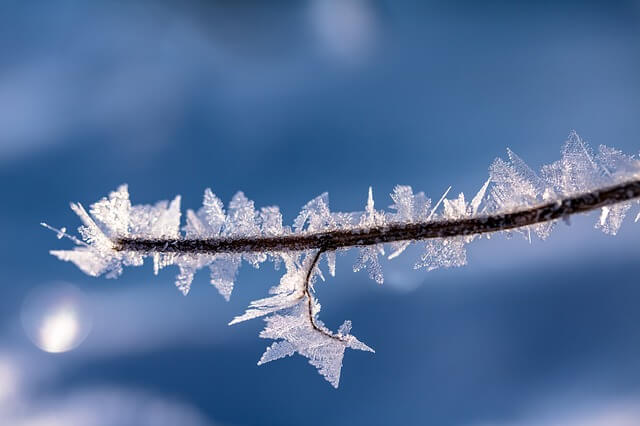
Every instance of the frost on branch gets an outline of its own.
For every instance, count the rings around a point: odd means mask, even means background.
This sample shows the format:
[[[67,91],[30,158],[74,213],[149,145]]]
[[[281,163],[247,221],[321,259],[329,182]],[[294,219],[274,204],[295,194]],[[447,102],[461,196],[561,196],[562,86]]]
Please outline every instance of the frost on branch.
[[[331,335],[330,331],[318,320],[316,324],[320,331],[316,330],[308,320],[307,300],[304,300],[290,308],[267,317],[265,329],[260,333],[260,337],[271,339],[282,339],[269,346],[258,362],[259,365],[291,355],[297,352],[308,359],[310,364],[317,368],[319,373],[337,389],[339,382],[345,348],[374,352],[371,348],[349,333],[351,328],[351,321],[345,321],[336,335]],[[314,317],[320,311],[320,305],[312,298],[312,307]]]
[[[116,278],[121,274],[124,266],[142,266],[143,257],[140,253],[119,251],[114,249],[114,241],[120,237],[168,238],[175,238],[179,236],[180,212],[180,195],[171,202],[162,201],[153,205],[131,206],[127,185],[122,185],[115,191],[110,193],[108,198],[104,198],[91,206],[89,215],[80,203],[71,203],[71,208],[80,218],[84,225],[77,229],[85,243],[72,250],[51,251],[52,254],[65,261],[72,261],[84,272],[93,276],[105,274],[109,278]],[[173,256],[154,252],[153,258],[156,271],[163,266],[170,263]]]
[[[602,144],[596,153],[573,131],[562,149],[562,158],[536,172],[511,150],[507,150],[508,160],[496,159],[489,169],[489,178],[469,202],[463,193],[449,200],[449,187],[434,206],[424,192],[415,193],[410,186],[396,185],[391,196],[393,203],[389,212],[375,209],[371,187],[364,212],[331,212],[327,193],[311,200],[303,207],[291,226],[283,225],[281,212],[275,206],[258,209],[241,191],[236,194],[226,208],[210,189],[205,190],[202,207],[198,211],[187,210],[181,229],[180,197],[150,205],[132,205],[126,184],[86,209],[81,204],[72,203],[71,207],[83,223],[78,229],[81,239],[45,224],[50,229],[74,242],[75,249],[50,251],[60,259],[72,262],[88,275],[115,278],[121,274],[124,266],[140,266],[147,257],[152,259],[155,273],[169,265],[177,266],[176,286],[187,295],[197,270],[208,268],[211,282],[226,300],[231,295],[240,265],[244,260],[256,268],[270,260],[277,269],[283,263],[285,271],[278,285],[269,290],[269,296],[252,302],[245,313],[233,319],[230,325],[263,316],[266,322],[260,337],[276,340],[263,354],[259,365],[297,353],[307,358],[332,385],[338,386],[345,348],[373,351],[350,334],[351,323],[347,320],[334,334],[317,318],[321,307],[315,296],[314,283],[317,277],[324,279],[318,261],[325,257],[330,275],[335,275],[336,252],[356,247],[360,252],[353,271],[366,268],[373,280],[381,284],[383,277],[379,256],[384,254],[384,244],[390,244],[389,260],[399,256],[409,244],[426,239],[426,249],[415,267],[429,270],[464,265],[467,260],[467,245],[488,232],[521,233],[531,242],[533,234],[544,240],[550,235],[556,221],[570,214],[602,206],[595,227],[615,236],[636,198],[640,197],[640,161]],[[504,222],[511,214],[522,220],[508,226]],[[582,202],[584,209],[571,209],[576,202]],[[561,212],[554,216],[543,216],[553,210]],[[610,199],[600,199],[602,193],[610,193]],[[587,200],[606,201],[589,204]],[[491,221],[493,228],[484,227]]]
[[[496,159],[489,169],[492,185],[489,208],[494,211],[504,212],[549,201],[555,197],[552,187],[535,173],[526,163],[511,150],[507,148],[507,153],[510,161],[506,162],[500,158]],[[518,231],[525,234],[526,238],[531,242],[531,229],[542,239],[546,239],[552,231],[553,223],[547,222],[522,229]]]
[[[360,271],[365,268],[368,269],[370,278],[379,284],[383,283],[384,279],[381,266],[379,262],[378,255],[384,255],[384,248],[382,244],[367,246],[360,248],[360,253],[357,261],[353,268],[354,272]],[[385,217],[383,212],[375,210],[373,196],[371,186],[368,193],[368,199],[366,209],[359,222],[358,229],[365,229],[385,225]]]
[[[632,175],[637,174],[640,168],[636,159],[612,148],[603,145],[599,146],[598,154],[594,155],[593,150],[574,130],[570,135],[562,151],[562,158],[550,165],[544,166],[542,170],[543,175],[555,191],[562,195],[568,195],[587,191],[622,181]],[[595,226],[607,234],[616,235],[631,205],[629,202],[602,208],[600,218]]]
[[[267,348],[258,363],[259,365],[297,353],[309,359],[309,363],[316,367],[321,375],[335,387],[338,387],[344,352],[346,348],[373,352],[373,350],[350,334],[351,322],[346,320],[335,335],[316,318],[321,306],[313,296],[308,286],[312,284],[314,275],[318,274],[313,257],[307,254],[303,262],[299,260],[300,254],[282,254],[287,271],[281,279],[280,284],[270,290],[271,297],[251,302],[249,309],[244,314],[233,319],[230,325],[265,315],[266,326],[259,337],[278,340]],[[313,268],[309,282],[307,278],[310,268]]]
[[[357,214],[353,213],[331,212],[329,208],[329,204],[328,193],[325,192],[307,203],[300,212],[293,222],[294,233],[300,234],[350,229],[357,223]],[[330,251],[325,253],[330,275],[335,277],[335,264],[336,258],[335,251]]]
[[[442,267],[446,268],[464,266],[467,262],[465,245],[473,241],[478,236],[474,235],[469,236],[464,236],[445,238],[440,238],[428,241],[426,245],[426,250],[419,261],[414,266],[415,269],[426,267],[428,271]],[[474,197],[470,203],[466,203],[464,193],[460,193],[457,199],[450,200],[446,199],[441,199],[443,203],[443,212],[441,218],[447,220],[452,220],[476,216],[483,199],[491,179],[488,179]]]
[[[394,202],[389,208],[396,210],[396,213],[389,213],[389,222],[394,223],[410,223],[425,222],[431,219],[434,211],[431,208],[431,199],[425,196],[424,192],[420,192],[414,195],[411,186],[403,185],[396,185],[393,192],[390,196]],[[400,255],[409,245],[411,241],[402,241],[395,243],[391,243],[393,251],[389,256],[390,260]]]
[[[305,285],[306,272],[305,268],[311,267],[311,261],[309,256],[306,257],[303,265],[300,265],[300,255],[296,253],[283,253],[282,257],[287,272],[281,277],[279,285],[271,288],[269,292],[273,296],[252,301],[247,311],[242,315],[234,318],[229,324],[230,325],[270,314],[276,311],[291,307],[300,302],[305,295],[304,291]]]

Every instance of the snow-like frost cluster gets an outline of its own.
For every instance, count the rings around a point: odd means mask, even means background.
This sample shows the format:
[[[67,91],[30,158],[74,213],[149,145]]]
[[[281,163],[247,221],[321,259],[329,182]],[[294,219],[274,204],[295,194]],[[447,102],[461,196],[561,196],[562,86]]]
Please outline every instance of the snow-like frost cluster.
[[[81,218],[80,239],[67,234],[65,227],[59,230],[42,224],[77,244],[73,250],[54,250],[50,253],[62,260],[72,262],[88,275],[114,278],[121,274],[124,266],[141,266],[145,257],[152,257],[155,273],[170,264],[179,268],[176,285],[184,295],[188,293],[195,274],[200,269],[209,268],[211,282],[226,300],[230,298],[240,265],[244,261],[256,267],[269,259],[277,266],[284,264],[286,270],[278,285],[270,289],[270,296],[252,302],[245,313],[233,319],[229,325],[264,316],[266,325],[259,337],[276,340],[260,358],[258,365],[298,353],[306,358],[334,387],[338,386],[345,348],[374,351],[349,333],[352,325],[348,320],[333,334],[318,318],[320,306],[315,297],[313,285],[317,277],[324,279],[317,258],[320,254],[326,261],[330,275],[335,276],[336,252],[313,249],[300,251],[224,253],[148,253],[118,250],[117,239],[224,239],[272,237],[344,230],[361,232],[374,227],[466,218],[508,212],[640,177],[640,161],[617,150],[601,145],[596,153],[573,131],[563,148],[561,159],[543,167],[538,174],[512,151],[507,149],[508,162],[498,157],[489,168],[489,177],[469,203],[461,192],[457,198],[447,199],[450,187],[434,205],[423,192],[415,193],[410,186],[397,185],[391,195],[391,211],[375,210],[371,187],[364,212],[347,213],[330,211],[327,193],[308,201],[290,227],[283,225],[279,207],[263,207],[259,211],[241,191],[236,194],[226,208],[210,189],[205,189],[202,207],[197,211],[187,210],[181,229],[180,197],[150,205],[131,205],[126,184],[91,206],[88,213],[80,203],[71,203],[71,209]],[[480,236],[469,235],[428,240],[423,254],[414,267],[430,269],[465,265],[467,261],[466,246]],[[379,257],[386,252],[382,244],[361,247],[354,271],[367,269],[371,279],[382,285],[384,279]],[[633,202],[625,202],[603,208],[595,226],[607,234],[616,235]],[[554,222],[547,222],[509,231],[523,234],[530,242],[533,234],[545,240],[553,229]],[[391,242],[389,259],[397,257],[414,241]]]
[[[351,322],[346,320],[335,335],[316,318],[321,306],[309,291],[305,291],[309,269],[312,267],[310,285],[316,276],[321,276],[318,268],[312,264],[314,257],[306,253],[301,261],[301,253],[281,253],[287,271],[281,279],[279,284],[268,291],[273,296],[251,302],[250,306],[244,314],[233,319],[229,324],[231,325],[258,317],[266,316],[266,326],[259,336],[264,338],[280,340],[269,346],[259,361],[258,365],[298,353],[308,358],[310,363],[316,367],[321,375],[335,387],[338,387],[344,352],[347,347],[354,349],[374,352],[373,350],[350,334]]]

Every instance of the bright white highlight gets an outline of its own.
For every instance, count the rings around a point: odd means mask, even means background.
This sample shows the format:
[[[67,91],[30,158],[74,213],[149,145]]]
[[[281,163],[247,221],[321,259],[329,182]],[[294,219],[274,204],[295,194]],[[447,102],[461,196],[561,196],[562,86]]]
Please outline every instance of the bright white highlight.
[[[76,313],[73,310],[63,306],[60,310],[44,317],[39,332],[39,347],[48,352],[55,353],[66,352],[74,347],[80,330]]]
[[[59,353],[66,352],[75,348],[85,339],[88,334],[91,323],[90,316],[82,293],[75,287],[65,283],[54,283],[45,285],[33,291],[27,298],[24,304],[22,314],[22,320],[25,331],[35,345],[44,351],[52,353]]]

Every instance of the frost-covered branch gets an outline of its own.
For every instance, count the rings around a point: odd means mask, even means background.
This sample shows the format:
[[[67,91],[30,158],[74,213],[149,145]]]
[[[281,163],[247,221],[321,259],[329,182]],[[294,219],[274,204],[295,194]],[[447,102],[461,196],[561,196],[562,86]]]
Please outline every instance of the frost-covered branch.
[[[109,279],[119,276],[125,266],[140,266],[148,256],[152,259],[155,273],[170,264],[180,268],[175,284],[184,294],[188,293],[196,271],[208,267],[211,282],[226,300],[230,297],[240,264],[245,261],[256,267],[269,259],[277,267],[284,264],[285,271],[278,285],[271,288],[269,297],[253,301],[245,313],[233,319],[229,325],[264,316],[266,325],[259,337],[276,340],[261,357],[260,364],[298,353],[308,359],[333,386],[338,387],[345,348],[374,351],[351,334],[351,322],[346,320],[336,333],[326,328],[318,316],[320,306],[314,293],[316,278],[324,280],[319,261],[325,258],[330,275],[335,275],[336,252],[357,248],[360,254],[353,270],[367,269],[371,278],[380,284],[384,281],[379,256],[385,254],[385,245],[391,249],[390,259],[397,257],[411,244],[424,241],[425,251],[414,267],[430,270],[465,265],[467,260],[466,246],[477,239],[495,233],[521,234],[531,242],[533,234],[546,240],[558,220],[600,208],[600,215],[595,227],[610,235],[616,235],[635,199],[640,198],[640,161],[617,150],[601,145],[596,153],[573,131],[563,148],[561,159],[535,172],[511,150],[507,150],[508,162],[498,157],[489,168],[489,177],[469,203],[461,193],[457,198],[447,199],[450,187],[434,205],[422,192],[414,193],[410,186],[396,186],[391,196],[394,203],[390,211],[376,210],[371,187],[364,212],[331,212],[326,192],[306,204],[291,226],[284,226],[278,207],[263,207],[258,211],[242,192],[237,193],[226,208],[210,189],[205,190],[203,205],[198,211],[188,210],[181,228],[180,197],[152,205],[131,205],[126,184],[91,206],[88,213],[80,203],[70,205],[82,222],[79,238],[45,224],[61,238],[67,237],[76,245],[74,249],[50,251],[60,259],[74,263],[84,272],[93,276],[106,275]]]
[[[413,223],[394,223],[370,228],[366,227],[357,227],[320,232],[286,235],[273,237],[237,238],[216,238],[194,239],[187,238],[161,239],[121,238],[114,241],[114,250],[146,253],[208,254],[301,251],[315,249],[326,251],[387,243],[465,236],[505,231],[543,223],[559,219],[640,198],[640,178],[636,178],[605,188],[598,188],[581,194],[559,198],[557,200],[509,212],[459,219],[430,221]]]

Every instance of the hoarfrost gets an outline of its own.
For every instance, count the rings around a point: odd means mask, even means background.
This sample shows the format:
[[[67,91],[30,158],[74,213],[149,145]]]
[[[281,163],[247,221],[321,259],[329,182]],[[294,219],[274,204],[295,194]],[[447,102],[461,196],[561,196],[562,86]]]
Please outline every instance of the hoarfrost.
[[[562,158],[555,162],[542,168],[542,173],[544,177],[559,194],[572,194],[585,191],[599,186],[603,183],[604,171],[596,161],[593,151],[589,145],[574,131],[572,131],[562,150]]]
[[[490,179],[493,184],[490,194],[490,210],[498,212],[508,212],[526,206],[531,206],[554,198],[553,192],[549,185],[541,178],[519,157],[508,148],[509,164],[498,157],[489,168]],[[542,239],[546,239],[552,231],[553,221],[524,228],[520,230],[531,243],[531,229]]]
[[[346,321],[340,328],[340,333],[334,336],[320,321],[316,322],[322,331],[315,330],[308,318],[309,313],[305,302],[301,302],[289,309],[272,315],[265,319],[266,325],[264,330],[260,333],[260,337],[271,339],[282,339],[267,348],[259,361],[258,365],[288,356],[297,352],[308,359],[310,364],[314,366],[323,377],[337,389],[339,383],[345,348],[374,352],[371,348],[349,333],[350,329],[350,322]],[[316,316],[320,309],[320,305],[313,300],[313,315]]]
[[[383,283],[384,279],[381,266],[379,262],[378,255],[384,255],[384,249],[383,244],[378,244],[359,248],[360,252],[356,263],[353,268],[355,273],[365,268],[368,270],[370,278],[379,284]],[[368,199],[366,209],[360,220],[359,229],[367,229],[385,225],[385,216],[383,212],[375,210],[373,196],[371,186],[368,193]]]
[[[447,199],[450,186],[435,204],[422,192],[415,193],[411,186],[397,185],[390,194],[393,202],[388,213],[375,208],[371,187],[364,212],[331,212],[328,195],[324,193],[305,204],[291,226],[284,226],[279,208],[272,206],[259,209],[241,191],[234,195],[226,210],[221,200],[208,187],[204,192],[202,206],[198,211],[187,210],[181,234],[180,197],[150,205],[132,205],[127,186],[123,185],[91,206],[88,212],[79,202],[70,204],[82,223],[78,229],[81,239],[43,223],[59,237],[66,237],[76,245],[73,250],[54,250],[50,253],[62,260],[71,262],[88,275],[115,278],[122,273],[124,266],[141,266],[145,257],[152,257],[155,273],[169,265],[177,265],[176,287],[187,295],[197,270],[209,268],[211,282],[226,300],[230,298],[239,268],[243,260],[257,267],[269,259],[277,269],[283,263],[285,270],[278,284],[269,290],[269,296],[252,302],[244,313],[234,318],[229,325],[264,316],[266,326],[259,336],[276,340],[259,359],[259,365],[298,353],[307,358],[323,377],[337,388],[339,382],[345,348],[374,352],[350,333],[351,323],[347,320],[334,334],[317,318],[321,307],[314,295],[314,283],[318,277],[324,280],[318,261],[324,255],[330,276],[335,276],[336,252],[350,247],[323,247],[320,240],[316,249],[218,253],[142,251],[123,250],[118,245],[121,238],[165,241],[165,245],[180,239],[217,239],[228,240],[266,238],[343,231],[356,235],[374,229],[385,229],[390,226],[480,217],[484,215],[507,213],[527,207],[557,201],[564,197],[640,177],[640,162],[635,158],[601,144],[596,154],[575,132],[571,132],[562,150],[562,158],[536,172],[511,150],[507,150],[508,160],[496,159],[489,169],[489,177],[469,203],[462,192],[457,198]],[[462,235],[428,240],[424,253],[414,267],[430,270],[464,265],[467,261],[466,246],[476,239],[478,235]],[[359,255],[353,271],[367,269],[370,277],[381,285],[383,277],[379,256],[384,254],[384,245],[377,243],[358,247]],[[603,207],[595,227],[608,234],[616,235],[633,202],[625,202]],[[552,230],[554,223],[548,222],[505,232],[521,232],[531,241],[531,231],[544,240]],[[413,240],[392,242],[389,260],[399,256]]]
[[[591,147],[573,130],[563,148],[562,159],[542,168],[543,175],[549,184],[560,194],[569,195],[590,190],[598,187],[611,185],[640,172],[640,163],[631,156],[628,156],[617,150],[603,145],[599,146],[598,154],[594,155]],[[603,208],[599,219],[595,226],[607,234],[615,235],[618,231],[632,203],[627,202]]]
[[[325,254],[328,268],[329,272],[332,277],[335,277],[336,269],[336,255],[335,251],[330,251]]]
[[[470,243],[476,236],[472,235],[470,236],[464,236],[445,238],[440,238],[429,240],[426,244],[426,249],[420,260],[414,266],[414,270],[425,267],[428,271],[439,268],[459,267],[467,264],[466,248],[466,244]],[[442,199],[443,207],[442,219],[449,220],[459,219],[467,217],[472,217],[477,215],[481,202],[484,198],[491,179],[488,179],[479,190],[473,198],[471,203],[467,203],[463,193],[460,193],[456,200]]]
[[[335,221],[329,209],[328,193],[325,192],[307,203],[295,219],[293,223],[293,227],[294,231],[299,233],[305,231],[310,232],[330,229],[335,228]]]
[[[266,315],[276,311],[288,308],[299,302],[304,296],[304,288],[307,270],[311,264],[311,258],[307,256],[301,266],[300,255],[292,253],[283,253],[282,256],[286,269],[286,273],[281,277],[280,282],[277,286],[271,288],[268,292],[274,296],[256,300],[251,302],[246,312],[242,315],[236,317],[228,324],[230,325]]]
[[[411,186],[401,185],[397,185],[391,195],[394,204],[389,207],[397,211],[396,213],[389,214],[391,223],[413,223],[426,221],[430,218],[431,204],[431,199],[425,196],[424,192],[420,192],[414,195]],[[393,251],[389,256],[389,260],[398,256],[410,245],[411,241],[404,241],[391,244]]]
[[[596,159],[603,169],[611,185],[622,180],[630,174],[637,173],[640,169],[640,163],[631,156],[628,156],[617,150],[600,144]],[[626,202],[602,208],[600,219],[596,224],[595,227],[610,235],[616,235],[621,226],[624,219],[631,206],[631,202]]]
[[[281,279],[280,284],[269,291],[273,296],[251,302],[249,309],[244,314],[233,319],[229,324],[231,325],[265,315],[266,328],[260,333],[260,337],[279,341],[269,346],[258,362],[259,365],[297,353],[309,359],[309,363],[316,367],[321,375],[335,387],[339,384],[344,349],[349,348],[373,352],[373,350],[350,334],[350,322],[346,321],[335,336],[317,318],[320,306],[310,292],[305,292],[307,270],[311,267],[312,256],[307,256],[300,264],[299,255],[283,254],[284,261],[287,271]]]

